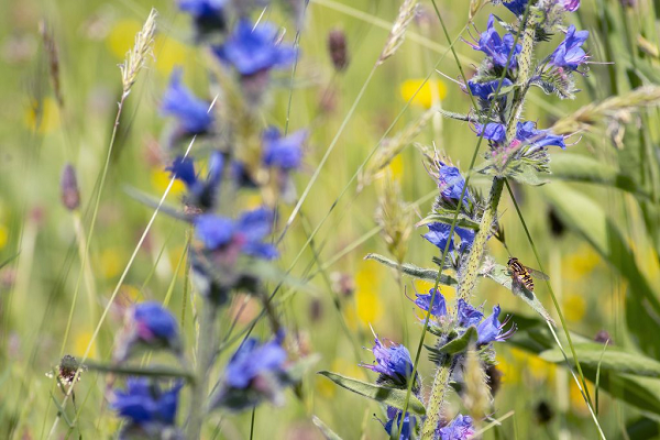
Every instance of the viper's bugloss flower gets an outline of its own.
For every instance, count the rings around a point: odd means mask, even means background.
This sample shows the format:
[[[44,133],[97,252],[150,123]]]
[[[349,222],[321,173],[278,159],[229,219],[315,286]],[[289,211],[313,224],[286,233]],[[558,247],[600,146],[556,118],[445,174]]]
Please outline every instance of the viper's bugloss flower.
[[[159,433],[166,427],[174,426],[178,403],[179,392],[184,384],[178,383],[168,390],[161,390],[157,383],[145,378],[128,378],[125,391],[119,390],[115,391],[111,404],[112,408],[117,412],[119,416],[127,420],[129,430],[142,429],[145,434],[152,436]]]
[[[180,10],[186,12],[192,16],[198,35],[202,36],[216,31],[221,32],[225,30],[226,24],[225,9],[227,0],[179,0],[178,5]]]
[[[302,159],[303,145],[308,135],[306,130],[300,130],[285,137],[282,136],[279,130],[275,127],[270,127],[264,131],[263,137],[264,148],[263,157],[263,161],[266,166],[278,168],[286,171],[296,169],[300,166]]]
[[[491,13],[487,25],[487,30],[481,34],[478,44],[470,44],[474,50],[482,51],[493,60],[493,64],[497,66],[503,67],[507,66],[508,60],[508,68],[513,68],[517,66],[517,57],[523,47],[519,44],[515,44],[515,40],[513,35],[508,33],[501,37],[494,27],[494,17]]]
[[[454,241],[453,237],[450,237],[451,225],[443,223],[436,222],[427,224],[429,232],[423,235],[424,238],[444,252],[447,242],[449,241],[448,253],[454,251]],[[458,235],[461,240],[459,248],[460,252],[463,252],[471,248],[473,242],[475,237],[475,231],[458,227],[454,227],[454,233]]]
[[[503,5],[513,13],[517,15],[521,15],[524,14],[527,7],[528,0],[513,0],[511,1],[502,1]]]
[[[211,214],[204,214],[195,218],[194,223],[196,236],[208,250],[215,251],[220,250],[237,251],[247,255],[270,260],[277,257],[278,253],[274,244],[264,242],[265,237],[270,234],[274,219],[272,211],[262,207],[242,214],[237,220]]]
[[[564,39],[550,56],[549,64],[556,67],[566,69],[570,71],[574,71],[587,61],[588,57],[582,47],[589,35],[589,31],[584,30],[577,32],[575,26],[571,25],[568,30]]]
[[[181,130],[187,135],[196,135],[208,132],[213,122],[213,118],[210,112],[208,103],[195,97],[181,82],[182,71],[176,68],[172,73],[169,86],[162,98],[161,111],[164,115],[174,116],[178,121]]]
[[[372,351],[376,360],[374,364],[367,364],[361,363],[360,366],[371,370],[380,374],[377,383],[400,388],[407,388],[408,384],[413,372],[414,367],[408,350],[405,346],[396,344],[390,341],[383,343],[375,335],[375,343]],[[413,391],[418,390],[417,378],[413,386]]]
[[[440,318],[446,316],[447,314],[446,300],[439,290],[433,296],[435,289],[430,289],[428,294],[422,294],[416,293],[416,298],[414,301],[417,306],[421,309],[428,312],[431,308],[431,315]],[[431,300],[433,300],[433,304],[431,306]]]
[[[457,312],[458,326],[466,328],[475,325],[479,324],[483,318],[483,313],[477,309],[472,306],[462,298],[459,298],[457,306]]]
[[[265,398],[276,404],[282,404],[282,389],[289,381],[286,367],[287,361],[287,354],[282,345],[282,335],[278,335],[274,340],[261,344],[254,337],[245,340],[231,358],[226,368],[221,388],[218,393],[213,399],[212,407],[216,408],[221,406],[234,410],[241,410],[255,405]]]
[[[132,313],[137,332],[141,340],[149,344],[157,342],[167,345],[171,345],[178,339],[179,333],[178,324],[172,313],[157,302],[145,302],[134,305]]]
[[[483,100],[488,101],[492,99],[501,81],[502,85],[500,89],[505,87],[509,87],[513,85],[512,81],[505,77],[502,81],[498,80],[492,80],[483,82],[479,82],[472,80],[468,81],[468,86],[473,96],[475,96]]]
[[[493,141],[497,143],[503,143],[506,139],[506,129],[504,124],[496,123],[491,123],[484,124],[475,124],[474,128],[477,135],[480,136],[483,134],[483,138],[489,140]]]
[[[558,146],[565,150],[566,146],[564,136],[554,134],[548,129],[543,130],[541,129],[537,129],[535,123],[531,121],[525,122],[517,122],[517,131],[516,138],[523,143],[530,145],[531,148],[537,149],[549,146]]]
[[[465,181],[458,168],[447,165],[440,161],[438,169],[438,186],[440,190],[441,197],[447,202],[456,203],[460,200],[465,185]],[[466,189],[463,198],[463,206],[466,208],[471,197],[468,189]]]
[[[561,135],[555,135],[548,129],[537,129],[535,123],[531,121],[517,122],[516,140],[511,143],[517,142],[517,145],[527,145],[534,149],[538,149],[550,146],[558,146],[563,149],[566,149],[565,138]],[[506,138],[506,129],[504,124],[496,123],[489,123],[485,125],[479,124],[475,124],[475,130],[478,135],[483,132],[484,138],[488,139],[500,144],[504,142]]]
[[[243,76],[249,76],[275,68],[283,68],[288,66],[295,60],[295,51],[293,47],[283,44],[277,44],[276,40],[277,34],[277,29],[273,24],[266,22],[260,22],[256,26],[247,19],[240,19],[235,29],[224,44],[214,49],[215,54],[223,61],[231,65]]]
[[[439,440],[469,440],[473,438],[475,434],[472,418],[468,416],[464,416],[459,414],[448,424],[437,431]]]
[[[208,176],[205,180],[200,179],[196,173],[193,158],[180,156],[173,161],[172,165],[165,169],[171,173],[171,175],[185,184],[191,197],[191,203],[204,210],[214,207],[217,192],[222,176],[224,165],[224,158],[221,152],[215,151],[210,155]]]
[[[497,341],[501,342],[511,337],[516,330],[515,324],[507,331],[502,331],[510,319],[508,316],[501,324],[498,319],[501,310],[499,306],[494,306],[492,314],[481,322],[477,328],[478,335],[478,339],[477,343],[480,345],[486,344]]]
[[[407,412],[402,422],[402,411],[393,407],[387,407],[387,414],[388,420],[383,424],[384,428],[391,438],[399,432],[399,426],[401,426],[399,440],[409,440],[415,438],[413,435],[416,426],[418,422],[416,417],[409,415],[411,414]]]
[[[580,6],[580,0],[563,0],[563,5],[565,10],[569,12],[575,12]]]

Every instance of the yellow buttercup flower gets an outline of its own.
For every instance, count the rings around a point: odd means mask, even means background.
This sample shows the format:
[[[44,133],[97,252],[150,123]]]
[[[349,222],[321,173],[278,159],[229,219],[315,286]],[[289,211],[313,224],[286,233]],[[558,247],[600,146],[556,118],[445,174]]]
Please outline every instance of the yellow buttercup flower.
[[[403,158],[401,154],[399,154],[389,163],[388,167],[391,172],[391,177],[395,179],[400,182],[403,174],[404,164]]]
[[[81,332],[76,335],[74,342],[73,353],[75,356],[82,357],[85,353],[90,342],[92,338],[93,334],[92,332]],[[88,357],[92,358],[96,356],[96,342],[93,342]]]
[[[408,79],[401,84],[400,89],[400,93],[403,99],[406,101],[410,100],[416,92],[417,93],[411,102],[411,104],[428,109],[432,106],[434,102],[444,100],[447,94],[447,87],[440,79],[429,79],[422,87],[423,79]],[[421,88],[418,93],[417,91],[421,85]]]
[[[3,224],[0,224],[0,250],[4,248],[7,244],[9,236],[9,232],[7,227]]]
[[[99,268],[100,272],[104,278],[109,279],[118,276],[123,268],[124,261],[119,251],[113,248],[110,248],[103,251],[100,256],[99,261]]]
[[[426,294],[435,286],[435,282],[425,280],[415,279],[413,282],[416,291],[421,294]],[[456,290],[454,287],[442,285],[439,285],[440,292],[441,292],[447,302],[451,304],[456,297]]]
[[[60,117],[59,108],[56,102],[53,98],[47,97],[40,101],[35,100],[31,102],[24,115],[24,122],[28,128],[41,134],[52,132],[60,126]]]
[[[135,37],[138,32],[140,32],[142,25],[139,21],[131,19],[124,19],[116,22],[107,36],[106,43],[111,52],[117,59],[124,60],[126,53],[135,45]]]
[[[562,300],[563,304],[562,310],[567,320],[573,322],[577,322],[583,319],[586,313],[587,304],[586,301],[582,295],[574,294],[569,294]]]
[[[355,298],[358,320],[365,325],[372,324],[378,320],[382,314],[382,304],[380,298],[380,281],[383,277],[382,268],[377,263],[366,261],[360,262],[358,271],[355,276]]]
[[[151,173],[151,180],[153,188],[162,194],[166,189],[170,183],[171,177],[169,172],[161,169],[154,169]],[[169,193],[168,196],[180,197],[186,189],[184,183],[179,180],[175,180]]]
[[[565,257],[562,262],[562,272],[566,279],[574,281],[579,280],[584,278],[584,276],[592,272],[601,262],[600,256],[589,246],[582,243],[576,252]]]

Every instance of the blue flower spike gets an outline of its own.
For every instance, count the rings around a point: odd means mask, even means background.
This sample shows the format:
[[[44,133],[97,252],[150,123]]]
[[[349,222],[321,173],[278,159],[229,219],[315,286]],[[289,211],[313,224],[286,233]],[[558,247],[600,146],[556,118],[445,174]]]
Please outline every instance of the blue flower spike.
[[[492,314],[481,322],[477,328],[478,338],[477,345],[483,345],[495,342],[501,342],[511,337],[517,329],[515,324],[507,331],[503,331],[510,319],[508,316],[501,324],[498,318],[501,312],[501,308],[498,306],[494,306]]]
[[[178,5],[180,10],[189,14],[193,20],[197,34],[197,39],[201,40],[207,35],[216,32],[225,32],[227,21],[225,16],[226,12],[226,6],[227,0],[179,0]]]
[[[473,49],[483,52],[492,60],[495,66],[503,67],[507,66],[511,69],[517,67],[517,57],[522,49],[521,44],[515,44],[515,39],[513,35],[508,33],[501,37],[494,27],[494,21],[495,17],[491,14],[488,20],[486,31],[482,33],[477,44],[473,44],[469,43]]]

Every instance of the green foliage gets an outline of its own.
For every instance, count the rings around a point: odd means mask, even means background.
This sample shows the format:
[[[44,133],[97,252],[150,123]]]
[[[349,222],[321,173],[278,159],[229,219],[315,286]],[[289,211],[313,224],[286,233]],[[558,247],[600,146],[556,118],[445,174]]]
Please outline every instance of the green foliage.
[[[377,401],[383,404],[403,410],[406,402],[406,389],[391,388],[372,384],[327,371],[322,371],[318,373],[326,377],[338,385],[352,392]],[[411,395],[408,400],[407,410],[413,414],[418,415],[425,415],[426,411],[424,404],[415,397]]]

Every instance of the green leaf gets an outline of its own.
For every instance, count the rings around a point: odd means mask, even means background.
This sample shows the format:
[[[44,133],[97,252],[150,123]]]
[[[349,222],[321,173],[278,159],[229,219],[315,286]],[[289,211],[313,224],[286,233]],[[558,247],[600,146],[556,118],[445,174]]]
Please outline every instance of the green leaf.
[[[519,183],[526,184],[532,186],[541,186],[546,184],[550,181],[547,178],[547,174],[544,173],[545,178],[541,178],[539,173],[532,165],[522,164],[515,168],[515,172],[505,173],[508,175]]]
[[[438,209],[416,224],[419,227],[431,223],[438,222],[451,225],[453,223],[456,213],[449,210],[444,210]],[[480,227],[479,223],[460,213],[456,221],[456,227],[478,231]]]
[[[520,298],[542,317],[544,319],[551,322],[554,322],[550,315],[542,304],[533,292],[521,286],[518,288],[513,288],[512,278],[506,266],[495,264],[489,271],[485,273],[486,277],[490,278],[507,289],[511,290],[514,295]]]
[[[642,197],[649,198],[648,194],[634,182],[631,178],[624,174],[614,167],[588,156],[563,152],[552,156],[551,166],[552,174],[549,176],[554,179],[561,180],[596,184],[613,187],[629,192]]]
[[[640,376],[644,376],[660,378],[660,362],[637,353],[632,353],[617,347],[609,346],[604,349],[603,344],[591,343],[584,344],[575,344],[575,350],[578,358],[581,364],[597,369],[599,363],[602,370],[608,370],[620,373],[628,373]],[[557,363],[563,362],[564,358],[560,350],[557,348],[542,352],[540,356],[547,361]],[[566,352],[567,357],[572,361],[572,353]]]
[[[371,253],[364,257],[365,260],[374,260],[388,267],[393,268],[411,277],[421,279],[432,281],[436,281],[439,272],[435,269],[422,268],[409,263],[399,264],[393,260],[379,254]],[[442,274],[439,281],[441,285],[453,286],[457,285],[457,281],[449,275]]]
[[[647,322],[652,327],[640,328],[631,325],[630,330],[648,356],[656,358],[660,356],[660,338],[649,338],[645,332],[657,333],[660,327],[656,317],[660,316],[660,302],[648,281],[636,265],[635,257],[626,240],[615,224],[605,213],[601,207],[589,198],[561,182],[555,182],[541,190],[546,198],[553,204],[560,219],[570,228],[579,234],[614,268],[630,282],[630,299],[643,320]]]
[[[600,372],[599,387],[614,397],[619,399],[648,413],[660,415],[660,379],[620,372],[612,369],[602,362]],[[522,318],[514,315],[514,321],[526,322],[525,329],[519,329],[508,342],[515,346],[536,355],[554,349],[555,343],[545,323],[537,318],[535,324],[533,319],[528,317]],[[585,377],[592,382],[596,381],[597,368],[584,361],[583,353],[578,353]],[[577,346],[587,346],[589,340],[577,334],[571,333],[571,338],[575,341]],[[603,346],[599,345],[598,357],[600,357]],[[556,364],[566,366],[562,355],[562,361]]]
[[[403,410],[405,405],[407,390],[403,389],[391,388],[385,387],[364,382],[338,374],[326,371],[322,371],[318,373],[326,377],[338,385],[355,393],[369,398],[390,406]],[[411,394],[409,398],[408,411],[416,415],[425,415],[426,411],[425,407],[416,396]]]
[[[317,416],[313,415],[312,420],[314,424],[322,433],[326,440],[342,440],[340,436],[333,431],[321,420]]]
[[[450,355],[461,353],[466,351],[471,343],[477,341],[478,335],[476,327],[471,326],[459,337],[438,348],[432,349],[440,353],[452,354]]]

